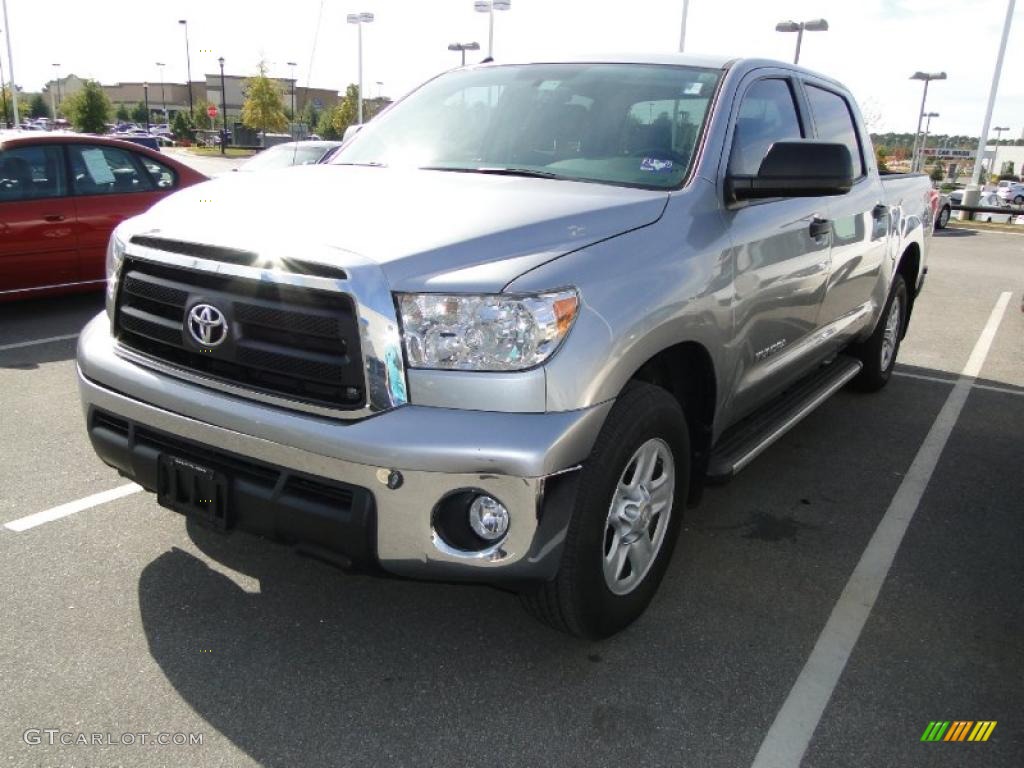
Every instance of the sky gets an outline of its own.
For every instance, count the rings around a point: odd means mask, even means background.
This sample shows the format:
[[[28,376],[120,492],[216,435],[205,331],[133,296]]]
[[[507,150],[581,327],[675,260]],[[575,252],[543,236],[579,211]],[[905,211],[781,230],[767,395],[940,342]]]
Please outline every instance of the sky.
[[[364,27],[364,92],[398,97],[431,76],[458,64],[458,54],[445,50],[451,41],[479,41],[484,50],[467,58],[470,62],[486,55],[488,15],[474,12],[472,0],[291,0],[276,4],[234,0],[43,0],[7,0],[15,71],[18,84],[33,92],[51,78],[57,61],[61,71],[106,82],[160,80],[156,61],[164,62],[167,82],[185,82],[185,37],[177,19],[188,18],[194,80],[218,70],[217,57],[224,56],[228,74],[250,75],[263,57],[274,76],[290,77],[289,61],[296,61],[299,84],[342,90],[357,79],[357,32],[345,22],[348,12],[374,12],[376,21]],[[826,18],[830,31],[805,33],[800,64],[844,82],[858,99],[873,131],[914,132],[921,95],[921,82],[908,80],[913,71],[947,71],[949,80],[931,84],[927,109],[941,114],[932,121],[932,133],[979,135],[1008,0],[690,0],[686,51],[791,60],[797,35],[774,32],[776,21]],[[575,52],[671,52],[678,49],[683,0],[511,0],[511,10],[495,13],[495,59],[529,60]],[[1024,130],[1024,78],[1011,74],[1024,72],[1024,2],[1015,14],[992,124],[1010,126],[1008,137],[1019,138]],[[9,77],[6,47],[2,49],[5,73]]]

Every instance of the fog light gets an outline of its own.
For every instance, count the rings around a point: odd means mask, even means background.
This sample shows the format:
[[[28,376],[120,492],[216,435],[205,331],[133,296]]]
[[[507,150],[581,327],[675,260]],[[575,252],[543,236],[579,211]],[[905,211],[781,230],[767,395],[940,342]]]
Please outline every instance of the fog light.
[[[497,500],[490,496],[482,495],[475,498],[469,508],[469,521],[474,532],[483,539],[490,541],[495,541],[501,538],[506,534],[509,524],[509,514],[507,509]]]

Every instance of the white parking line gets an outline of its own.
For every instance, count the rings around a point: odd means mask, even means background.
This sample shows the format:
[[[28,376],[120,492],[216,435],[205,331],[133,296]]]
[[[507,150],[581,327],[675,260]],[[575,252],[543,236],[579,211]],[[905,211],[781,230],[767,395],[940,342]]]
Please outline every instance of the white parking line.
[[[135,493],[144,489],[133,482],[119,487],[105,491],[40,512],[29,515],[6,523],[4,527],[15,532],[21,532],[38,526]]]
[[[966,365],[939,413],[834,608],[809,657],[762,743],[753,763],[753,768],[798,768],[825,709],[874,605],[900,545],[987,355],[1011,296],[1008,291],[1000,295]]]
[[[67,340],[76,339],[79,333],[71,334],[45,338],[41,339],[4,345],[0,345],[0,352],[10,350]]]
[[[910,378],[938,383],[947,384],[953,386],[957,380],[953,378],[948,379],[935,376],[914,373],[898,370],[894,370],[892,375],[901,377]]]

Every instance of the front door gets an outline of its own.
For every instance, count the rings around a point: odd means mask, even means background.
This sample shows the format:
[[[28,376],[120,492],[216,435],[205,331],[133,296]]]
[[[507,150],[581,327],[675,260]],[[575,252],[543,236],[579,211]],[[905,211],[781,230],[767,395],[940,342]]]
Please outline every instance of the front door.
[[[729,410],[731,415],[738,418],[794,381],[816,362],[806,358],[815,332],[828,276],[830,242],[826,203],[823,198],[782,198],[751,202],[724,209],[734,251],[734,319],[737,369],[734,374],[735,398]],[[797,105],[793,83],[786,77],[760,77],[746,86],[736,115],[727,173],[755,176],[765,155],[774,142],[804,138],[809,135]]]

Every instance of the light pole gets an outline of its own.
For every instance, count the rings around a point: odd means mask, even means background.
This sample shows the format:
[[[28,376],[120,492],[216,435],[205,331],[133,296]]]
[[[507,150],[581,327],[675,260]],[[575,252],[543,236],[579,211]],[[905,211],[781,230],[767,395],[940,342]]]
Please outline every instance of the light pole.
[[[925,128],[922,141],[921,150],[921,162],[920,164],[923,169],[924,166],[924,156],[927,145],[928,136],[930,131],[930,122],[933,117],[940,117],[939,113],[935,112],[929,112],[924,115],[925,119]]]
[[[452,43],[448,45],[448,50],[462,53],[461,54],[461,66],[465,67],[466,59],[466,51],[477,51],[481,48],[478,42],[470,42],[468,43]]]
[[[993,110],[1010,29],[1015,7],[1015,0],[1008,0],[1008,4],[1000,46],[991,86],[983,125],[975,158],[975,167],[972,177],[972,186],[976,186],[980,180],[981,162],[991,122],[991,118]],[[970,204],[966,202],[967,191],[965,191],[965,205]]]
[[[164,122],[168,123],[168,116],[166,104],[164,82],[164,69],[165,64],[161,62],[156,62],[156,66],[158,67],[160,74],[161,96],[162,110]]]
[[[828,31],[829,27],[827,20],[823,19],[815,19],[802,22],[786,21],[778,23],[775,29],[779,32],[797,32],[797,38],[794,61],[794,64],[798,64],[800,56],[803,35],[804,31]]]
[[[358,124],[363,124],[363,66],[362,43],[362,24],[374,22],[374,14],[365,12],[346,15],[348,23],[357,25],[358,33]]]
[[[2,0],[3,4],[4,22],[8,56],[9,69],[13,119],[14,126],[20,125],[17,95],[17,89],[15,85],[15,78],[12,53],[10,33],[6,0]]]
[[[925,114],[925,107],[929,84],[932,80],[944,80],[948,78],[945,72],[929,73],[918,71],[913,74],[910,79],[923,81],[924,85],[918,123],[913,147],[911,171],[918,171],[919,163],[918,150],[921,131],[921,127]]]
[[[150,121],[150,115],[148,95],[148,82],[143,82],[144,96],[144,100],[146,116],[146,130],[148,134],[151,128]]]
[[[999,147],[999,141],[1000,143],[1002,133],[1010,130],[1010,127],[995,127],[992,129],[997,135],[992,164],[992,169],[994,173],[1001,174],[1001,170],[997,162]]]
[[[0,97],[2,97],[2,119],[0,122],[5,128],[9,128],[10,124],[7,120],[7,96],[6,83],[3,72],[3,58],[0,54]]]
[[[58,118],[57,111],[60,104],[60,86],[59,63],[53,63],[52,66],[55,72],[54,83],[54,88],[51,92],[51,103],[54,121]]]
[[[680,53],[684,52],[685,48],[686,29],[687,25],[689,5],[689,0],[683,0],[683,4],[681,24],[679,48]]]
[[[287,62],[287,66],[289,66],[291,70],[291,100],[292,122],[297,122],[296,117],[296,87],[295,68],[298,64],[295,62]]]
[[[378,101],[382,98],[383,81],[376,81],[376,83],[378,87],[378,93],[377,97]]]
[[[494,18],[494,11],[505,11],[510,10],[511,4],[511,0],[475,0],[474,7],[477,12],[485,13],[489,14],[488,59],[493,59]]]
[[[219,57],[218,61],[220,68],[220,73],[222,100],[221,111],[222,109],[222,132],[220,144],[222,155],[226,155],[226,143],[228,131],[226,123],[227,116],[226,103],[226,95],[224,71],[224,65],[225,61],[224,57]]]
[[[187,19],[181,19],[177,22],[184,27],[186,50],[187,72],[187,86],[189,105],[189,116],[191,120],[194,109],[192,89],[191,83],[190,48],[189,44]]]

